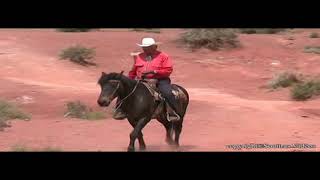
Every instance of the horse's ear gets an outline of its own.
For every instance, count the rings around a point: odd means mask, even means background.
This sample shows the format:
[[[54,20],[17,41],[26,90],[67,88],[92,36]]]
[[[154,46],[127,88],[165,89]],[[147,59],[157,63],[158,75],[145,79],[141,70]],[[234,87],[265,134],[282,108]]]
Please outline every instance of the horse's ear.
[[[104,72],[102,72],[102,75],[108,75]]]
[[[119,78],[121,78],[124,72],[125,71],[121,71],[117,76]]]

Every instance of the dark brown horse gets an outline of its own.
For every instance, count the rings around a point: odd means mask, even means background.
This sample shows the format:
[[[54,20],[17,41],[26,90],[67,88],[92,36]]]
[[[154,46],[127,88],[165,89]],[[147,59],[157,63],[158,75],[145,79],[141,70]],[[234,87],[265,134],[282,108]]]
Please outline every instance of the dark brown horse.
[[[171,84],[173,88],[180,106],[177,113],[181,116],[180,120],[171,122],[167,120],[167,107],[164,100],[157,100],[150,92],[147,87],[143,84],[141,80],[133,80],[123,75],[123,71],[120,73],[111,73],[107,74],[103,72],[98,82],[101,88],[101,92],[97,103],[101,106],[107,107],[116,97],[121,101],[120,105],[123,112],[127,114],[127,119],[134,129],[130,134],[130,142],[128,147],[128,151],[134,151],[135,149],[134,145],[137,138],[140,146],[140,150],[145,150],[146,146],[143,137],[142,130],[151,119],[156,119],[166,128],[166,141],[169,145],[173,145],[179,148],[179,140],[182,129],[183,120],[189,103],[189,95],[185,89],[175,84]],[[173,138],[173,133],[176,136]]]

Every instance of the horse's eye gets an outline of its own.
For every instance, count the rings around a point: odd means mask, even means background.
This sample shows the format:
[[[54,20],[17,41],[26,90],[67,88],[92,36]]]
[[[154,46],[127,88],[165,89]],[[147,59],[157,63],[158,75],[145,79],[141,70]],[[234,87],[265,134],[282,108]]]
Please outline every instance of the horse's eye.
[[[111,82],[109,83],[113,86],[117,86],[118,83],[116,82]]]

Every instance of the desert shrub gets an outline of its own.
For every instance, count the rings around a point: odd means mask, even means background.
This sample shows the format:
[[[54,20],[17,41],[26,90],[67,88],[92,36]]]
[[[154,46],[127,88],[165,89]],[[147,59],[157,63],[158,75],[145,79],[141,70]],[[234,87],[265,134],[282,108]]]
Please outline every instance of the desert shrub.
[[[59,28],[61,29],[57,29],[57,31],[62,32],[88,32],[92,30],[91,28]]]
[[[60,152],[63,151],[59,148],[55,147],[48,146],[50,147],[40,148],[36,148],[38,149],[28,147],[24,145],[20,144],[17,144],[11,147],[11,151],[18,152]]]
[[[273,77],[273,78],[268,84],[269,87],[275,89],[281,87],[285,88],[290,86],[301,81],[299,75],[296,74],[291,72],[282,72],[277,74]]]
[[[311,38],[319,38],[319,34],[317,32],[313,32],[308,36]]]
[[[249,34],[275,34],[283,31],[286,29],[280,28],[243,28],[239,29],[240,33]]]
[[[193,49],[196,49],[204,47],[213,50],[218,50],[222,48],[234,48],[239,46],[240,45],[238,39],[237,40],[237,35],[233,29],[217,28],[214,28],[210,29],[193,29],[189,30],[186,32],[181,34],[181,36],[178,40],[178,42],[185,44],[189,47]]]
[[[30,149],[23,145],[19,144],[15,145],[11,147],[11,151],[19,152],[23,152],[32,151]]]
[[[156,28],[133,28],[132,31],[141,32],[147,32],[156,33],[160,33],[161,32],[160,29]]]
[[[3,128],[8,127],[10,126],[7,123],[8,120],[16,119],[27,120],[31,119],[31,115],[26,113],[22,111],[18,108],[15,105],[3,100],[0,100],[0,130],[3,130]]]
[[[300,100],[300,101],[309,99],[310,98],[315,95],[319,95],[320,93],[320,81],[318,80],[309,80],[300,84],[296,84],[292,89],[291,91],[291,95],[294,100]]]
[[[320,54],[320,46],[307,46],[304,48],[304,52],[307,53],[311,53]]]
[[[67,105],[67,112],[65,113],[65,117],[68,117],[81,119],[94,120],[105,119],[106,117],[105,113],[103,112],[97,111],[93,111],[89,108],[83,103],[79,101],[75,101],[77,102],[67,102],[66,107]]]
[[[80,45],[76,45],[65,49],[63,49],[59,55],[60,59],[65,60],[63,59],[67,59],[75,63],[82,65],[96,65],[95,63],[91,62],[94,58],[96,54],[95,49],[93,48],[87,48]]]

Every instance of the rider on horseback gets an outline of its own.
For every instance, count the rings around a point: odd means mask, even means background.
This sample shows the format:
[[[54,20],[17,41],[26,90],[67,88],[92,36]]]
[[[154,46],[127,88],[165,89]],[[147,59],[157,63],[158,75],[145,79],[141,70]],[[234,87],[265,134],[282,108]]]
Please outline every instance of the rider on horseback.
[[[153,38],[142,38],[142,44],[136,44],[143,48],[143,53],[140,53],[134,56],[134,63],[133,67],[129,73],[129,78],[134,79],[142,79],[143,77],[147,79],[157,79],[158,83],[157,86],[160,92],[163,96],[174,112],[169,114],[169,121],[177,120],[181,119],[177,113],[176,114],[178,105],[174,95],[172,92],[171,83],[170,77],[169,77],[173,70],[172,62],[168,55],[164,53],[157,50],[157,44]],[[123,113],[120,106],[114,113],[113,118],[119,120],[126,118],[126,114]]]

